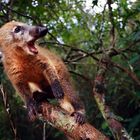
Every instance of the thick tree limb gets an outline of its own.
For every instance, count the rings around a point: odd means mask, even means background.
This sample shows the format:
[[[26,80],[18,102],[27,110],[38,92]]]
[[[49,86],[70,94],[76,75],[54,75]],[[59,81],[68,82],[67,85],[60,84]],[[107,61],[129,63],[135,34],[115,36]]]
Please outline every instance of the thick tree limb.
[[[60,107],[52,105],[47,102],[43,103],[38,107],[39,117],[45,121],[46,121],[51,125],[56,128],[62,131],[69,137],[74,140],[109,140],[108,138],[92,126],[90,124],[86,123],[82,125],[77,124],[75,121],[74,117],[70,116],[66,111],[61,109]],[[5,98],[7,93],[4,91],[3,86],[0,86],[0,92],[2,95],[5,109],[7,114],[10,121],[10,124],[12,129],[15,136],[15,137],[17,136],[17,132],[15,127],[13,123],[13,121],[11,121],[11,117],[9,116],[9,112],[6,111],[10,110],[10,105],[8,110],[6,109],[7,107],[7,98]],[[18,139],[16,138],[15,138],[16,140]]]
[[[100,68],[95,78],[94,83],[93,91],[94,97],[101,112],[104,118],[108,124],[109,127],[111,132],[112,132],[113,136],[115,140],[127,140],[132,139],[127,132],[120,122],[119,122],[111,110],[110,110],[109,106],[106,105],[105,100],[106,91],[105,82],[105,77],[107,69],[107,68],[106,64],[101,61]]]
[[[49,123],[54,127],[62,131],[68,136],[76,140],[109,140],[109,139],[96,129],[92,126],[90,124],[86,123],[82,125],[78,125],[77,122],[76,124],[74,118],[69,115],[64,111],[60,108],[47,103],[42,103],[42,105],[40,105],[39,112],[41,113],[41,117]]]

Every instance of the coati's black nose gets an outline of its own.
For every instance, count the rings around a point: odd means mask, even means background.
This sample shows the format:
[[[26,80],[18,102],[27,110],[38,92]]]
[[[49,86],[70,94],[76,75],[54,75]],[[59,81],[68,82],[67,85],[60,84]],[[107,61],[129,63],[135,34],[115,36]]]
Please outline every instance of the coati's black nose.
[[[34,41],[35,40],[46,35],[48,31],[48,29],[46,27],[42,26],[33,26],[32,29],[31,27],[29,32],[32,37],[34,37]]]
[[[37,26],[37,31],[38,37],[42,37],[46,35],[48,31],[49,30],[45,27]]]

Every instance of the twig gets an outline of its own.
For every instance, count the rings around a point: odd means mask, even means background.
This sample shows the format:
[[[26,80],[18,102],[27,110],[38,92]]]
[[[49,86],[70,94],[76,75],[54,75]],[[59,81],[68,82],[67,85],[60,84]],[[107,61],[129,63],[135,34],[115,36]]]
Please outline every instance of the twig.
[[[12,18],[12,11],[11,10],[13,6],[14,0],[10,0],[9,3],[9,10],[8,8],[7,13],[8,20],[9,22]]]
[[[103,46],[103,31],[104,27],[105,17],[104,16],[106,15],[104,15],[107,3],[104,5],[104,8],[102,14],[102,18],[101,25],[99,33],[100,33],[99,40],[101,44],[102,50],[103,51],[105,52],[104,48],[105,49]]]
[[[43,122],[43,140],[46,140],[46,122]]]
[[[140,86],[140,81],[135,74],[136,73],[132,73],[134,72],[128,70],[128,69],[125,68],[120,65],[113,62],[112,64],[114,64],[112,65],[118,68],[124,72],[132,79]]]
[[[14,135],[15,140],[19,140],[18,136],[17,135],[17,129],[15,123],[12,118],[10,112],[10,105],[9,105],[6,92],[4,90],[3,85],[0,85],[0,92],[2,96],[4,108],[5,114],[6,112],[7,117],[10,122],[11,129]]]
[[[83,75],[78,73],[74,71],[68,71],[71,73],[80,77],[86,81],[89,81],[91,85],[91,80]]]
[[[110,48],[115,47],[115,24],[112,10],[111,3],[112,5],[112,0],[107,0],[107,2],[109,9],[109,18],[112,25],[110,32],[110,38],[111,36],[110,44]]]
[[[24,14],[16,11],[9,7],[4,5],[4,4],[1,3],[2,6],[8,10],[10,10],[10,11],[15,13],[19,15],[27,18],[32,20],[36,23],[37,23],[36,19],[35,19],[32,17]]]

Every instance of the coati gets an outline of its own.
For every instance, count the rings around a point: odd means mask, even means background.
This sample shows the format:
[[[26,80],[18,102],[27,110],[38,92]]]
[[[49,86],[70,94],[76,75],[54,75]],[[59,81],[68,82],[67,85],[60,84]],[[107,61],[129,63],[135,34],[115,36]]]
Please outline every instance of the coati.
[[[61,107],[70,113],[70,115],[74,116],[77,123],[82,124],[85,122],[84,109],[83,105],[79,99],[76,95],[71,83],[69,74],[67,69],[61,59],[47,49],[45,56],[43,53],[35,43],[37,39],[46,35],[48,31],[47,28],[39,26],[31,26],[20,22],[12,21],[7,23],[0,28],[0,48],[3,54],[3,63],[5,71],[14,87],[18,92],[20,96],[24,99],[27,106],[28,111],[28,115],[31,120],[35,120],[37,114],[37,110],[36,105],[43,101],[47,101],[54,98],[58,100],[60,107]]]

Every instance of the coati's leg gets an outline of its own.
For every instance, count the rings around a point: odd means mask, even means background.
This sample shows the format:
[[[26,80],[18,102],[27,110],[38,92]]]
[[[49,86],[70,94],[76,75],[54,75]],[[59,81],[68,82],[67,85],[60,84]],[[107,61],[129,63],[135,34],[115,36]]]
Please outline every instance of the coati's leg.
[[[75,98],[77,97],[74,98],[76,99],[72,98],[73,99],[65,97],[62,99],[57,100],[59,101],[61,107],[70,113],[71,116],[75,116],[74,117],[77,123],[82,124],[86,123],[85,122],[85,111],[83,106],[81,102],[78,98],[79,97]]]
[[[51,87],[53,94],[56,99],[62,99],[64,97],[64,93],[61,85],[59,81],[59,78],[58,78],[56,73],[54,69],[53,69],[51,65],[47,64],[49,65],[46,64],[46,70],[44,70],[44,75],[46,79],[46,81],[47,79]]]
[[[59,101],[62,108],[66,108],[64,109],[69,111],[70,109],[71,116],[74,116],[77,123],[81,124],[85,123],[85,111],[83,103],[81,101],[77,95],[76,94],[74,89],[73,91],[73,88],[70,82],[69,82],[65,80],[63,80],[63,84],[61,84],[66,86],[63,86],[63,89],[65,93],[67,93],[66,97],[65,97]]]
[[[84,124],[86,120],[85,119],[85,111],[83,103],[80,101],[78,97],[74,97],[78,99],[75,100],[71,99],[71,102],[73,106],[75,111],[71,114],[71,115],[75,117],[77,123],[78,121],[80,124]]]
[[[33,99],[32,94],[28,85],[29,84],[23,83],[25,82],[20,82],[16,84],[15,83],[16,88],[19,92],[21,96],[25,100],[28,112],[28,116],[30,121],[34,121],[36,119],[37,115],[37,108],[36,101]]]
[[[75,117],[77,123],[82,124],[85,122],[84,109],[81,102],[80,101],[76,96],[70,82],[66,81],[63,77],[60,77],[58,78],[55,72],[54,70],[53,72],[53,68],[49,67],[48,66],[45,72],[44,70],[44,75],[49,82],[52,89],[52,91],[56,99],[58,99],[59,102],[61,107],[70,113],[71,115]]]

